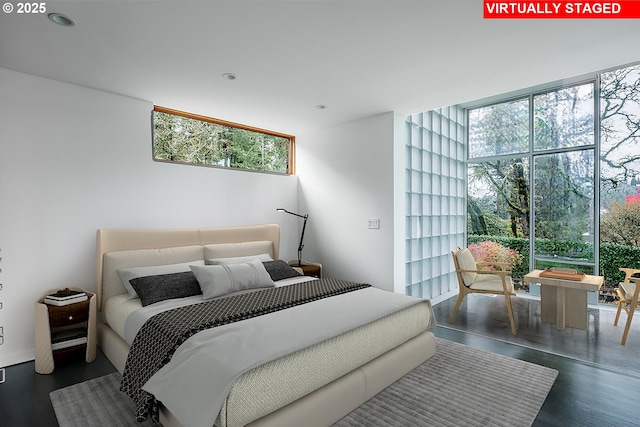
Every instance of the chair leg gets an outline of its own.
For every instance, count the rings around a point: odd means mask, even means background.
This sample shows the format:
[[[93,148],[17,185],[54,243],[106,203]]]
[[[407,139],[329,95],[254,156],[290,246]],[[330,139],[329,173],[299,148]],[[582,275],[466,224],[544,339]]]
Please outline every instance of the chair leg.
[[[626,341],[629,331],[633,316],[636,306],[636,302],[632,301],[629,308],[628,313],[627,321],[626,322],[621,343],[621,345],[625,345]]]
[[[457,301],[454,308],[449,320],[449,323],[452,324],[456,314],[460,306],[462,301],[464,298],[466,294],[467,293],[460,292],[458,296]]]
[[[510,295],[506,294],[505,295],[507,308],[511,329],[512,335],[516,335],[516,331],[514,319],[514,314],[511,300]]]
[[[621,312],[622,308],[623,308],[623,304],[626,304],[626,302],[621,300],[618,301],[618,306],[615,319],[614,322],[614,326],[617,326]]]

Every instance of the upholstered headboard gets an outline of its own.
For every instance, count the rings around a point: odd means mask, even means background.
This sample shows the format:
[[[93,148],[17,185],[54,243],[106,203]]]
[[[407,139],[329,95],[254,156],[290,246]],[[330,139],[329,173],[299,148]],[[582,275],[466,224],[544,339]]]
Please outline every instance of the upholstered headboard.
[[[112,296],[123,292],[124,288],[113,266],[124,267],[137,267],[185,262],[211,257],[251,255],[259,253],[270,246],[270,253],[275,260],[279,258],[280,232],[278,224],[267,224],[241,227],[162,230],[140,229],[98,229],[96,241],[96,285],[98,309],[102,310],[102,303]],[[108,259],[105,264],[105,253]]]

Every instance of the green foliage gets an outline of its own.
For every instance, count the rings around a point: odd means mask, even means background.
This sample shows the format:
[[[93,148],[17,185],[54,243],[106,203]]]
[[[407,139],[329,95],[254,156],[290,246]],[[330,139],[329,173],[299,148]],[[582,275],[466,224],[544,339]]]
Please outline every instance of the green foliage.
[[[153,142],[153,154],[155,159],[169,161],[203,165],[210,165],[271,172],[288,173],[290,140],[286,138],[189,118],[161,112],[154,111],[153,118],[154,129]]]
[[[600,246],[599,260],[600,274],[604,276],[606,285],[614,287],[624,279],[624,274],[617,269],[621,267],[640,269],[640,247],[603,242]],[[529,272],[529,239],[500,236],[476,235],[469,235],[468,240],[469,245],[489,240],[497,242],[504,246],[518,251],[523,256],[523,262],[513,268],[513,278],[521,278]],[[560,241],[549,239],[537,239],[536,244],[544,254],[563,256],[573,253],[575,258],[588,260],[593,258],[592,245],[578,242]]]
[[[502,219],[507,225],[508,233],[513,236],[521,235],[527,235],[529,230],[529,198],[528,163],[523,158],[516,158],[483,162],[469,165],[469,172],[468,176],[469,182],[469,206],[474,208],[477,221],[474,225],[488,221],[488,217],[492,215]],[[493,234],[489,229],[476,227],[473,231],[482,234]]]
[[[530,217],[529,207],[535,209],[536,237],[581,242],[583,233],[593,233],[593,197],[595,162],[599,161],[600,173],[601,206],[609,208],[612,202],[621,202],[640,173],[638,167],[640,156],[640,65],[602,73],[600,94],[601,110],[595,114],[589,106],[593,103],[593,84],[584,84],[533,94],[533,110],[529,111],[528,100],[519,99],[469,110],[469,147],[471,159],[477,158],[482,160],[469,163],[469,199],[470,233],[496,235],[505,233],[502,227],[490,227],[491,217],[500,218],[509,222],[510,236],[528,236],[530,229],[528,222]],[[602,240],[638,246],[638,214],[627,215],[626,225],[605,217],[601,224]],[[523,154],[528,152],[529,133],[533,134],[534,153],[542,150],[586,146],[594,143],[594,120],[600,120],[600,159],[595,159],[592,150],[579,150],[536,155],[531,166]],[[527,183],[530,168],[534,169],[535,182]],[[535,186],[535,200],[529,200],[531,185]],[[530,118],[534,129],[529,129]]]
[[[507,236],[511,236],[510,221],[503,219],[496,215],[491,213],[486,213],[475,217],[475,221],[471,214],[468,215],[468,220],[467,225],[469,234],[479,234]]]
[[[624,273],[618,270],[620,268],[633,268],[640,269],[640,247],[635,247],[613,243],[602,242],[600,246],[600,272],[605,278],[605,284],[609,286],[615,286],[624,279]]]
[[[540,238],[535,241],[537,252],[549,256],[568,257],[581,260],[594,260],[593,249],[593,245],[585,242],[572,240],[561,240]]]
[[[528,272],[530,255],[530,239],[529,208],[534,209],[537,267],[542,268],[573,261],[586,265],[574,265],[580,270],[592,274],[595,257],[593,240],[587,243],[584,236],[593,239],[594,221],[600,221],[599,252],[599,266],[608,286],[616,286],[623,276],[618,267],[640,268],[640,204],[625,203],[625,196],[636,192],[640,174],[640,65],[601,73],[600,111],[592,112],[593,94],[592,84],[577,85],[533,95],[533,111],[528,111],[529,101],[516,100],[469,110],[469,150],[471,161],[468,166],[468,244],[491,240],[519,251],[525,260],[514,270],[513,278],[520,278]],[[600,137],[599,158],[595,158],[593,149],[580,149],[594,143],[594,120],[599,120]],[[608,213],[594,212],[594,187],[599,184],[601,208],[609,209]],[[596,166],[600,166],[600,182],[594,182]],[[534,144],[533,156],[528,157],[530,138]],[[529,170],[534,171],[535,182],[528,183]],[[559,150],[546,153],[542,149]]]

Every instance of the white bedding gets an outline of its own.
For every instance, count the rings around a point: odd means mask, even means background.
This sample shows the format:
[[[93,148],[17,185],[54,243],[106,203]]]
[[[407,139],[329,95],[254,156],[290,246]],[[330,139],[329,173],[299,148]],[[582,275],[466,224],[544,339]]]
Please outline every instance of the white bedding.
[[[170,362],[157,372],[143,387],[165,405],[185,427],[209,427],[213,424],[235,380],[242,374],[256,367],[324,341],[418,303],[425,300],[372,288],[368,288],[335,297],[327,298],[285,310],[203,331],[193,336],[177,349]]]
[[[131,298],[125,293],[113,296],[106,301],[103,311],[104,321],[122,338],[130,345],[133,341],[137,332],[142,326],[144,322],[155,314],[177,307],[203,302],[202,295],[164,301],[143,307],[139,298]],[[276,286],[284,286],[296,283],[318,279],[308,276],[302,276],[280,280],[275,282]],[[238,292],[251,292],[251,290]]]
[[[299,394],[303,390],[310,388],[308,392],[337,378],[407,340],[428,327],[433,326],[430,306],[420,314],[405,313],[393,320],[386,320],[389,332],[381,337],[384,327],[378,324],[367,329],[358,328],[423,300],[372,288],[341,295],[346,298],[330,298],[279,312],[201,332],[184,343],[174,354],[172,361],[151,378],[143,388],[156,396],[185,427],[214,425],[227,426],[242,425],[262,412],[268,413]],[[202,295],[164,301],[143,307],[139,298],[131,299],[127,293],[111,297],[105,304],[104,317],[110,327],[130,345],[146,320],[161,312],[183,306],[203,302]],[[236,393],[251,394],[261,382],[255,383],[255,377],[245,378],[244,373],[256,371],[275,382],[284,373],[268,364],[287,355],[300,360],[296,376],[309,381],[283,383],[286,388],[278,397],[270,396],[261,404],[246,410],[242,408],[228,413],[228,406],[237,399],[227,400],[232,388]],[[278,287],[315,279],[306,275],[275,282]],[[321,369],[309,374],[324,357],[326,364]],[[400,324],[404,325],[408,318],[411,325],[401,332]],[[331,339],[352,330],[340,340]],[[243,381],[239,387],[233,383],[241,377]],[[345,360],[346,364],[337,365],[334,360]],[[264,398],[253,394],[253,400]],[[225,419],[231,413],[235,420]],[[208,350],[202,351],[202,346],[207,346]],[[336,358],[326,359],[331,354]]]

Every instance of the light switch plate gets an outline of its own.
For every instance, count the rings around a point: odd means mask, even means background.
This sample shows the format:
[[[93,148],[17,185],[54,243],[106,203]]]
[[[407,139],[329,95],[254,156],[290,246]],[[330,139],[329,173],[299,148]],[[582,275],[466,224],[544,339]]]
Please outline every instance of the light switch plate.
[[[379,229],[380,227],[380,219],[378,218],[368,218],[367,221],[367,228],[370,229]]]

